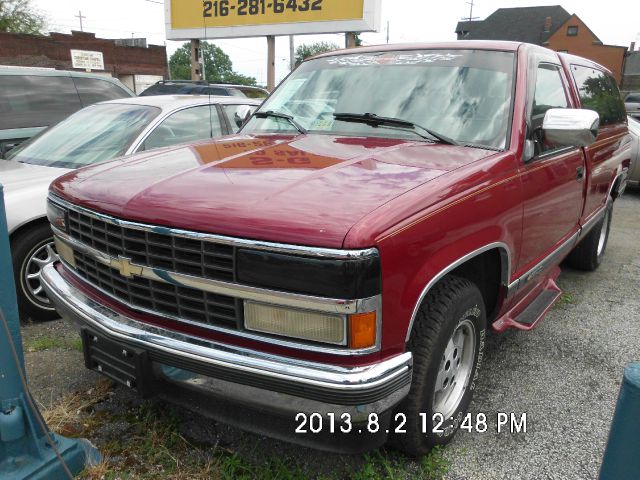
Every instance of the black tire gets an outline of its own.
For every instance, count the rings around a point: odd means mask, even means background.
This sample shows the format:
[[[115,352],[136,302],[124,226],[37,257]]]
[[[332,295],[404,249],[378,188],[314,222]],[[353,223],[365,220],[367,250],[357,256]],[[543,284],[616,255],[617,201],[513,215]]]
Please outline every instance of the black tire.
[[[52,232],[49,225],[45,223],[39,223],[30,228],[19,232],[11,238],[11,246],[14,275],[20,318],[24,323],[29,319],[36,321],[46,321],[55,319],[60,317],[48,302],[45,295],[36,295],[32,293],[39,283],[38,279],[28,280],[25,274],[35,272],[33,263],[29,264],[29,260],[34,254],[53,241]]]
[[[595,226],[591,230],[569,255],[566,262],[570,266],[577,269],[588,271],[595,271],[601,264],[605,254],[608,241],[613,213],[613,202],[609,202],[604,218]]]
[[[433,288],[424,300],[417,314],[408,346],[413,355],[413,379],[409,394],[397,408],[395,414],[403,413],[406,417],[406,433],[392,435],[389,440],[390,445],[410,455],[419,456],[426,454],[432,447],[449,443],[460,426],[469,406],[478,378],[478,371],[482,362],[485,341],[486,317],[484,302],[479,289],[471,282],[462,278],[451,276],[446,278]],[[440,426],[441,433],[434,433],[434,424],[433,420],[436,377],[441,365],[448,342],[462,323],[472,325],[475,330],[475,342],[469,340],[470,344],[475,344],[470,372],[457,408]]]

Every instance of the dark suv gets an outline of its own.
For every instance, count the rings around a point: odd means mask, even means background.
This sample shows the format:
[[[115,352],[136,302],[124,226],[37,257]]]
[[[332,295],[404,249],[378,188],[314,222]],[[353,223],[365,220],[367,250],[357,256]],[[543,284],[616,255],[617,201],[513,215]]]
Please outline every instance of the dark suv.
[[[0,159],[4,156],[9,150],[48,127],[56,124],[82,108],[98,102],[136,96],[115,78],[78,72],[14,67],[2,67],[0,71]]]
[[[150,87],[141,93],[140,96],[163,95],[175,95],[179,94],[196,95],[232,96],[256,99],[265,99],[270,93],[266,90],[259,87],[229,84],[216,84],[203,81],[172,80],[160,81]]]

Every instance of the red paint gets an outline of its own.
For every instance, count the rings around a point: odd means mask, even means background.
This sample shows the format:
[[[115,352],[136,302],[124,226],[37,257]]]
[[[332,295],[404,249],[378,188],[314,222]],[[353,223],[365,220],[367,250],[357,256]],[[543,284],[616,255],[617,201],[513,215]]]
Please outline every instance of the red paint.
[[[510,146],[503,152],[379,138],[350,138],[322,135],[297,136],[241,136],[149,153],[74,172],[53,183],[52,191],[74,203],[133,221],[273,242],[348,249],[377,247],[381,254],[383,278],[383,313],[382,352],[375,355],[350,359],[281,348],[203,331],[192,333],[250,348],[312,360],[342,364],[367,364],[403,351],[411,315],[426,285],[448,266],[470,253],[496,241],[506,245],[512,260],[507,283],[518,279],[575,233],[606,200],[608,191],[630,154],[621,145],[627,125],[603,128],[597,143],[584,152],[580,149],[546,160],[523,161],[530,62],[535,52],[551,53],[541,47],[505,42],[457,42],[448,44],[364,48],[358,52],[419,49],[480,49],[517,51],[518,58]],[[551,287],[558,268],[553,264],[508,301],[503,286],[493,327],[499,330],[515,326],[513,316],[522,311],[542,288]],[[566,84],[567,94],[574,106],[580,105],[573,81]],[[584,181],[577,181],[576,168],[586,166]],[[141,316],[142,320],[165,325],[165,320]],[[571,77],[564,62],[565,80]]]

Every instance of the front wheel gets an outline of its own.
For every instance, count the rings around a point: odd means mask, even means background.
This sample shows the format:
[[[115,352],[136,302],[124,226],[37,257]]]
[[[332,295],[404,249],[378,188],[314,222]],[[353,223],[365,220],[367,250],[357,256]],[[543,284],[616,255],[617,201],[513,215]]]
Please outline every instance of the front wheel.
[[[406,433],[392,436],[389,443],[412,455],[424,455],[434,446],[450,442],[465,416],[478,380],[478,371],[482,362],[485,341],[486,321],[485,307],[482,296],[476,285],[466,279],[452,276],[446,278],[433,288],[424,300],[417,314],[408,347],[414,356],[413,379],[409,394],[397,408],[396,414],[403,413],[406,417]]]
[[[48,224],[42,223],[16,235],[12,240],[11,245],[14,274],[20,317],[24,321],[30,318],[35,321],[45,321],[59,317],[45,293],[40,280],[40,273],[43,267],[54,260],[56,253],[51,230]]]

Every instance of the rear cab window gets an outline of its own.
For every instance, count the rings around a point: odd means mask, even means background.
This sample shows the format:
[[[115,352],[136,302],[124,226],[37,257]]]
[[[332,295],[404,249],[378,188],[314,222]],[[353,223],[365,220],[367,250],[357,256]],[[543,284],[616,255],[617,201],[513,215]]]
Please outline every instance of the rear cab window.
[[[0,75],[0,129],[11,129],[37,127],[46,127],[56,124],[82,107],[74,82],[70,76],[36,75]]]
[[[601,126],[625,123],[626,119],[626,113],[624,104],[615,80],[611,76],[600,70],[590,67],[571,64],[571,72],[578,88],[580,100],[582,108],[589,109],[597,112],[600,116],[600,122]]]

